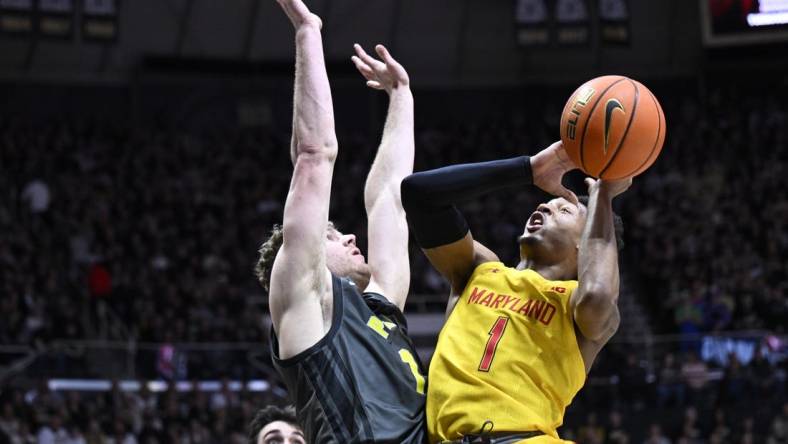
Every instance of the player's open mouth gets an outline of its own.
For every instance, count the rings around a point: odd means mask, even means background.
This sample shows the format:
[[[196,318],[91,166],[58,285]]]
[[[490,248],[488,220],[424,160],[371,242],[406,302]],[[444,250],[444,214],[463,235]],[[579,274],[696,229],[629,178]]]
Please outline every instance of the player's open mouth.
[[[530,233],[533,233],[539,230],[543,226],[544,222],[544,215],[539,212],[535,212],[530,217],[526,226],[526,230]]]

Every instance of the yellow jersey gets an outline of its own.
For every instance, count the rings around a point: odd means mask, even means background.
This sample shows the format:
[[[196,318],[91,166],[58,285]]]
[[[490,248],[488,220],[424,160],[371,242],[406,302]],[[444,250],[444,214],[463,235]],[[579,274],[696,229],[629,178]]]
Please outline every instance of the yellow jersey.
[[[569,298],[577,287],[577,281],[550,281],[532,270],[516,270],[498,262],[487,262],[477,267],[442,330],[429,369],[429,386],[426,405],[429,437],[432,443],[461,439],[463,435],[480,433],[482,429],[492,433],[542,431],[546,436],[526,440],[529,444],[539,442],[560,442],[556,430],[562,423],[565,410],[585,382],[586,373],[576,336]]]

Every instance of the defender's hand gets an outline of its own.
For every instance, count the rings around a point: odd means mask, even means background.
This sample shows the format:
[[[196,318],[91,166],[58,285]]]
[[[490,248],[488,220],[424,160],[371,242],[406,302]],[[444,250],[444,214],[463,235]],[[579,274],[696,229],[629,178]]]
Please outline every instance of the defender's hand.
[[[367,81],[367,85],[373,89],[384,90],[390,94],[395,89],[409,86],[409,77],[405,69],[394,59],[383,45],[376,45],[375,50],[382,61],[369,56],[360,45],[354,44],[356,55],[351,58],[358,70]]]
[[[299,29],[304,26],[314,26],[318,29],[322,29],[322,21],[318,16],[310,12],[309,8],[304,4],[302,0],[277,0],[280,6],[286,14],[296,29]]]
[[[589,197],[593,193],[599,193],[610,200],[626,191],[632,185],[632,178],[617,180],[597,180],[590,178],[586,178],[585,182],[588,187]]]
[[[577,196],[571,191],[562,185],[562,179],[565,173],[572,170],[577,169],[570,159],[563,146],[559,140],[530,158],[534,185],[553,195],[561,197],[576,205],[578,204]]]

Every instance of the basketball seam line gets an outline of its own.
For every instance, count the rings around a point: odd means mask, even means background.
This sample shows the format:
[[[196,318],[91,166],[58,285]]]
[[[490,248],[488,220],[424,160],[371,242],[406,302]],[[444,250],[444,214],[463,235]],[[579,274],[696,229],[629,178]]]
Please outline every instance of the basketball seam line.
[[[586,171],[586,168],[584,158],[584,144],[585,138],[587,134],[588,126],[589,121],[596,107],[599,103],[606,92],[618,83],[628,79],[627,77],[623,77],[616,81],[611,84],[600,93],[599,98],[594,104],[588,114],[588,118],[587,119],[583,130],[583,134],[580,141],[580,145],[579,149],[580,153],[581,169]]]
[[[639,89],[636,83],[630,79],[626,79],[631,82],[634,87],[635,91],[635,97],[633,103],[632,110],[632,114],[630,118],[621,140],[609,160],[601,170],[599,174],[599,177],[601,180],[603,175],[612,164],[624,143],[635,117],[639,100]]]
[[[660,106],[658,102],[652,92],[648,91],[651,98],[655,105],[657,111],[658,123],[658,129],[656,138],[651,150],[649,154],[640,166],[635,170],[637,174],[642,173],[641,169],[646,165],[651,158],[659,142],[661,133],[662,114],[660,111]]]

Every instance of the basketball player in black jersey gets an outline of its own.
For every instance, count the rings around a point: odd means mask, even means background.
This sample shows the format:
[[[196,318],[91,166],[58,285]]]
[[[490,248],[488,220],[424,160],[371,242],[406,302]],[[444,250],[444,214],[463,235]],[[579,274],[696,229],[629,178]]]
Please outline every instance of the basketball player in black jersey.
[[[291,157],[295,168],[285,206],[283,224],[262,247],[256,274],[269,292],[269,306],[273,323],[271,344],[274,363],[287,386],[308,443],[421,443],[426,441],[424,409],[426,382],[402,314],[409,286],[408,229],[400,198],[400,181],[412,172],[414,151],[413,102],[407,73],[381,45],[375,48],[382,61],[370,57],[356,44],[353,61],[371,88],[385,90],[389,96],[389,109],[383,137],[363,191],[368,220],[369,262],[365,263],[352,234],[342,234],[329,223],[328,216],[333,167],[338,150],[334,129],[332,101],[322,53],[321,20],[309,11],[301,0],[277,0],[296,28],[296,69]]]

